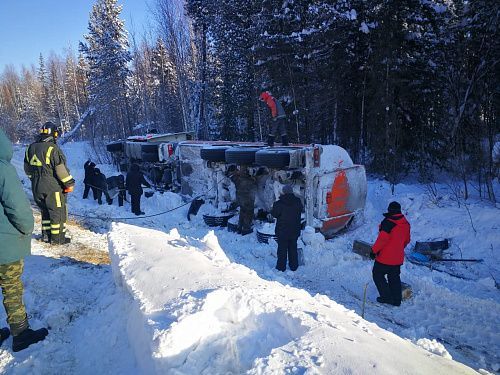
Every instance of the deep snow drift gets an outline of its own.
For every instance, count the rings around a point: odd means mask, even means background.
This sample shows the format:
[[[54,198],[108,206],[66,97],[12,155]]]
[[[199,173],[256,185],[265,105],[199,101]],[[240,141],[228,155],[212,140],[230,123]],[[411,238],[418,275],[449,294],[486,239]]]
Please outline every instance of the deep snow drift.
[[[87,217],[130,217],[130,207],[98,206],[93,200],[81,201],[82,185],[69,198],[70,210],[83,225],[81,230],[70,227],[70,235],[98,250],[106,247],[104,234],[108,232],[113,271],[106,265],[96,266],[55,259],[61,255],[56,248],[47,248],[34,241],[35,251],[46,256],[28,259],[25,273],[27,303],[33,326],[50,325],[52,329],[47,341],[19,353],[11,353],[9,339],[0,350],[0,368],[7,373],[151,373],[193,374],[205,370],[209,373],[368,373],[455,373],[471,371],[455,360],[484,373],[499,371],[500,282],[499,235],[500,210],[487,202],[471,199],[459,206],[448,185],[438,185],[435,197],[422,184],[398,185],[392,197],[388,183],[371,179],[369,183],[365,222],[358,228],[325,242],[320,235],[306,231],[302,237],[306,264],[295,273],[274,271],[276,244],[259,244],[253,236],[240,237],[221,228],[211,232],[198,215],[191,223],[186,220],[187,206],[162,216],[123,221],[131,225],[117,224]],[[481,258],[485,261],[479,264],[439,264],[431,269],[406,262],[402,269],[402,280],[412,285],[414,296],[397,308],[375,304],[376,291],[371,280],[371,262],[351,252],[353,239],[375,240],[382,213],[391,200],[399,200],[412,226],[412,241],[407,251],[418,241],[451,238],[450,257]],[[148,215],[164,211],[184,203],[173,193],[157,194],[142,201]],[[84,144],[72,143],[65,146],[72,174],[79,181],[83,180],[82,166],[87,154]],[[361,318],[363,290],[368,282],[365,320]],[[16,165],[21,176],[23,148],[16,151]],[[116,174],[110,166],[98,165],[106,175]]]
[[[212,374],[310,373],[365,373],[384,374],[401,372],[427,374],[465,374],[474,372],[458,363],[429,353],[359,317],[356,313],[319,294],[313,297],[305,291],[261,278],[253,271],[228,259],[219,244],[216,235],[211,231],[202,239],[185,238],[174,228],[167,234],[124,224],[114,225],[109,236],[113,267],[120,281],[132,297],[129,321],[129,337],[137,338],[132,342],[143,373]]]

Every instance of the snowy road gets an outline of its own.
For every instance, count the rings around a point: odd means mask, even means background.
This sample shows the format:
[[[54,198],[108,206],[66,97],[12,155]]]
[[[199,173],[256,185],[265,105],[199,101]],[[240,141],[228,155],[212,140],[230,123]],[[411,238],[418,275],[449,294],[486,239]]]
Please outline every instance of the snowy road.
[[[109,263],[106,235],[97,233],[74,222],[69,222],[68,229],[74,239],[70,246],[50,246],[33,238],[32,245],[33,256],[27,258],[23,278],[25,285],[25,300],[32,327],[37,328],[44,326],[49,327],[50,333],[45,341],[17,354],[10,351],[11,339],[5,341],[0,351],[0,372],[7,374],[92,374],[97,368],[99,373],[118,374],[135,374],[135,363],[128,344],[128,337],[123,334],[126,329],[126,321],[123,314],[127,308],[124,304],[125,299],[116,288]],[[37,222],[34,237],[40,237],[40,227]],[[2,308],[0,320],[6,316]],[[35,217],[39,222],[39,215],[35,210]]]

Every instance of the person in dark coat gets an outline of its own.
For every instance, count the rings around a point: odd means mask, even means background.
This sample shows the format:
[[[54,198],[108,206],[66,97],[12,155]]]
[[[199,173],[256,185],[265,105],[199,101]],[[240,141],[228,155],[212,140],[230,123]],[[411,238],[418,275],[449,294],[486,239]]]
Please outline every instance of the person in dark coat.
[[[402,290],[400,276],[400,268],[404,260],[404,249],[410,241],[410,224],[401,212],[401,205],[397,202],[391,202],[388,207],[387,213],[383,214],[385,218],[379,226],[379,233],[376,241],[372,247],[371,258],[375,260],[372,272],[373,279],[380,296],[376,298],[378,302],[399,306],[402,299]]]
[[[273,148],[276,134],[279,130],[281,136],[282,146],[288,146],[288,139],[285,122],[286,116],[285,112],[281,104],[277,99],[272,96],[270,92],[267,91],[260,93],[259,100],[265,103],[269,108],[271,112],[272,121],[273,121],[268,137],[268,145]]]
[[[152,187],[146,180],[138,165],[133,163],[126,177],[126,187],[131,197],[131,206],[132,212],[136,215],[144,215],[145,213],[141,211],[140,204],[141,195],[143,194],[143,190],[142,185],[145,185],[147,187]]]
[[[34,200],[41,212],[42,236],[43,240],[52,244],[61,245],[69,244],[71,239],[66,236],[67,206],[67,199],[66,195],[74,190],[75,181],[67,167],[66,158],[63,152],[56,143],[59,136],[59,130],[56,125],[51,122],[46,122],[42,127],[36,141],[29,145],[26,151],[24,161],[24,169],[31,182],[32,191]]]
[[[256,189],[257,189],[256,181],[254,177],[250,176],[247,166],[241,166],[240,171],[234,170],[230,177],[236,188],[236,198],[237,204],[240,208],[238,226],[237,232],[243,235],[249,234],[253,232],[253,225],[255,202]]]
[[[95,186],[96,190],[96,198],[100,206],[102,203],[102,196],[104,193],[107,203],[112,205],[112,201],[110,197],[109,198],[107,183],[105,175],[101,173],[99,168],[94,168],[94,173],[93,178],[92,180]]]
[[[92,188],[94,199],[96,196],[96,192],[93,181],[94,171],[95,166],[97,165],[89,160],[87,160],[84,165],[85,176],[84,179],[84,188],[83,199],[87,199],[90,189]]]
[[[31,237],[34,226],[34,220],[31,207],[15,169],[10,163],[13,151],[10,142],[2,129],[0,129],[0,241],[2,245],[0,253],[0,285],[3,296],[3,305],[5,309],[10,330],[6,328],[0,329],[0,345],[10,334],[14,335],[12,347],[14,352],[20,351],[37,342],[44,340],[48,333],[47,329],[31,330],[29,324],[26,310],[23,300],[24,287],[21,278],[23,272],[24,258],[31,254]]]
[[[289,268],[293,271],[297,270],[298,266],[298,260],[297,241],[301,231],[301,214],[303,210],[303,206],[301,200],[295,196],[291,185],[285,185],[283,188],[283,193],[278,201],[273,204],[271,214],[277,219],[275,233],[278,245],[276,270],[285,271],[288,257]]]
[[[110,203],[111,205],[115,196],[118,196],[118,202],[120,207],[122,207],[126,198],[125,179],[123,175],[118,175],[116,176],[112,176],[107,179],[108,195],[109,195]]]

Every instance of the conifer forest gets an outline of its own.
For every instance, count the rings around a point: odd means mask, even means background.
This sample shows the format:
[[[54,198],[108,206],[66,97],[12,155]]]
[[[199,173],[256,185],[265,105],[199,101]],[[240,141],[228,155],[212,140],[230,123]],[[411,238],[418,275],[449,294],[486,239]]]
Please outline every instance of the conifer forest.
[[[68,48],[40,59],[20,69],[9,65],[0,74],[0,123],[13,139],[29,143],[44,121],[53,120],[75,140],[91,140],[99,150],[108,141],[156,129],[160,132],[192,131],[198,139],[221,140],[265,141],[271,120],[269,110],[257,99],[262,91],[269,91],[283,104],[290,142],[337,144],[347,149],[355,162],[365,164],[368,171],[395,183],[412,173],[429,185],[444,172],[458,182],[466,198],[468,189],[477,188],[486,199],[494,199],[492,185],[496,174],[492,151],[500,136],[499,22],[500,2],[489,0],[195,0],[151,0],[150,29],[140,34],[129,32],[122,18],[119,0],[96,0],[88,19],[88,28],[77,49]]]

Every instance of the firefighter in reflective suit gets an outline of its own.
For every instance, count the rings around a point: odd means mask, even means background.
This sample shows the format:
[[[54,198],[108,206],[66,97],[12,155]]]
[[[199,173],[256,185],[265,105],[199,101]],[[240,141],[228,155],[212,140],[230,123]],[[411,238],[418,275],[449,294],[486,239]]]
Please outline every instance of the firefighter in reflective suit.
[[[42,220],[42,239],[53,244],[67,244],[71,240],[65,236],[66,230],[67,211],[66,204],[66,194],[73,191],[75,182],[66,165],[66,157],[56,143],[59,133],[57,127],[51,122],[47,122],[42,127],[38,139],[28,147],[25,154],[24,165],[25,171],[32,183],[32,191],[35,202],[41,210]]]

